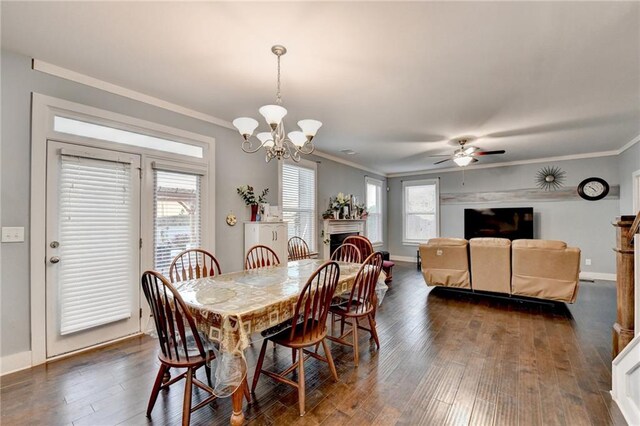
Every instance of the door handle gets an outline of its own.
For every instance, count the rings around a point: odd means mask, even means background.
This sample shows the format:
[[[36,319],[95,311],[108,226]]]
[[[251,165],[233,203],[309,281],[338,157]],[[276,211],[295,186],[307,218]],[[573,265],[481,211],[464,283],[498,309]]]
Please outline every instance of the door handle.
[[[60,258],[57,256],[52,256],[49,260],[51,264],[56,264],[60,262]]]
[[[277,242],[278,236],[278,232],[276,231],[274,231],[275,235],[275,239]]]

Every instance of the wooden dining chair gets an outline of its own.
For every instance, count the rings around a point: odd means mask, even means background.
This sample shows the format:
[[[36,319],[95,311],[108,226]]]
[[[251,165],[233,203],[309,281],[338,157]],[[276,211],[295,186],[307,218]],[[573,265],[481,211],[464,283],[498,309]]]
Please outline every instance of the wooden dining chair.
[[[349,243],[344,243],[335,250],[331,256],[331,260],[344,262],[357,263],[361,263],[361,259],[360,251],[356,245]]]
[[[245,270],[250,270],[265,267],[272,266],[276,266],[280,265],[280,261],[276,253],[270,248],[264,245],[255,245],[247,252],[245,262]]]
[[[203,249],[187,249],[178,254],[173,260],[169,269],[169,278],[172,283],[213,276],[221,274],[221,269],[218,260],[210,253]]]
[[[154,383],[146,414],[149,418],[156,401],[160,390],[169,388],[174,383],[184,378],[186,380],[185,385],[182,421],[182,425],[188,425],[191,413],[203,407],[216,398],[211,387],[197,379],[195,371],[204,366],[209,380],[211,371],[208,363],[213,357],[213,353],[206,351],[196,327],[195,322],[186,305],[177,291],[160,273],[153,271],[145,271],[142,276],[142,288],[153,315],[161,351],[158,355],[160,367]],[[191,408],[192,388],[194,384],[210,395],[195,406]],[[163,384],[163,379],[169,368],[184,368],[187,370]]]
[[[337,337],[328,334],[327,339],[348,346],[353,347],[354,353],[354,365],[358,366],[359,359],[358,338],[358,329],[363,329],[369,332],[375,341],[377,347],[379,350],[380,344],[377,333],[375,319],[375,308],[376,304],[375,289],[382,267],[382,257],[381,253],[377,252],[372,254],[364,261],[357,274],[349,297],[345,303],[330,307],[332,330],[336,315],[341,318],[341,335]],[[369,329],[359,325],[359,320],[365,318],[369,321]],[[345,320],[350,320],[346,322],[352,326],[345,334],[344,327]],[[349,334],[352,334],[351,342],[345,339]]]
[[[373,246],[369,239],[363,236],[358,235],[356,236],[350,236],[344,239],[344,243],[351,243],[357,246],[360,250],[362,259],[365,259],[370,256],[373,252]],[[382,267],[384,271],[386,276],[385,283],[391,282],[393,278],[392,276],[393,268],[396,264],[392,261],[388,260],[383,260],[383,263]]]
[[[334,261],[328,261],[317,270],[310,277],[299,295],[291,322],[291,327],[265,339],[263,342],[253,379],[252,392],[254,394],[260,375],[264,374],[279,382],[292,386],[298,390],[300,416],[305,415],[305,380],[304,363],[310,356],[328,364],[334,380],[338,380],[334,363],[325,338],[327,331],[326,321],[331,301],[338,282],[340,271],[338,264]],[[267,346],[269,339],[276,344],[291,348],[294,354],[297,350],[297,358],[290,367],[279,373],[262,369]],[[298,368],[298,382],[286,378],[287,375]],[[324,357],[317,353],[317,349],[320,344],[324,347]],[[309,347],[315,347],[316,351],[305,350]]]
[[[369,239],[363,236],[359,235],[353,235],[345,238],[343,243],[347,243],[352,244],[356,246],[360,252],[361,259],[367,259],[374,251],[373,247]]]
[[[297,236],[294,236],[289,239],[288,244],[288,256],[289,260],[293,261],[303,259],[308,259],[311,257],[309,248],[305,240]]]

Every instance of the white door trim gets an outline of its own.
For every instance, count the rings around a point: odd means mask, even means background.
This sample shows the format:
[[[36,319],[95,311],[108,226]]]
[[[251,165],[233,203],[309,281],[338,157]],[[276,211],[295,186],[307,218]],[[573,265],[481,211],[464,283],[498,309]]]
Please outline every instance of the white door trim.
[[[215,251],[215,139],[187,131],[76,103],[32,92],[31,151],[30,237],[30,308],[31,330],[31,366],[46,363],[46,286],[45,282],[46,240],[46,188],[47,140],[52,139],[63,142],[75,143],[98,148],[113,149],[140,154],[143,160],[150,155],[158,159],[165,159],[192,164],[196,162],[209,165],[207,214],[205,223],[210,225],[203,229],[203,243]],[[161,137],[166,137],[204,147],[204,158],[198,159],[183,157],[160,151],[128,146],[63,134],[53,130],[53,119],[56,112],[108,125],[116,124],[121,128]],[[145,259],[149,259],[148,251],[150,245],[148,241],[143,247],[141,268],[145,268]],[[147,326],[143,320],[141,327],[144,332]],[[148,309],[146,303],[142,303],[143,309]]]
[[[633,213],[636,214],[640,209],[640,169],[632,173],[632,186],[633,190],[632,199]]]

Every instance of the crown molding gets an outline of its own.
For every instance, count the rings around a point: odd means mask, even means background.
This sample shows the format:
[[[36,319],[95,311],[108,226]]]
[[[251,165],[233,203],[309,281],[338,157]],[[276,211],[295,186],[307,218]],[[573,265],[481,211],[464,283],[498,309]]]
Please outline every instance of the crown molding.
[[[170,111],[229,129],[235,130],[232,124],[228,121],[191,109],[121,86],[117,85],[83,74],[61,67],[33,58],[32,61],[32,69],[38,71],[104,91]]]
[[[388,174],[374,169],[363,166],[357,163],[342,159],[342,158],[323,152],[316,149],[312,154],[326,159],[339,163],[355,168],[365,171],[373,173],[379,176],[386,177],[390,176]]]
[[[619,155],[620,154],[630,148],[637,143],[640,142],[640,134],[638,135],[632,139],[618,150]]]

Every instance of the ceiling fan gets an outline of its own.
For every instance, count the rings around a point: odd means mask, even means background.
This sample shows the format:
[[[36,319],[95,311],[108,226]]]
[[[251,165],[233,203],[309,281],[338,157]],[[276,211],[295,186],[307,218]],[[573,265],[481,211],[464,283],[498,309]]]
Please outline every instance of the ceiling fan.
[[[503,150],[483,151],[477,147],[469,146],[465,147],[465,144],[470,141],[467,139],[458,139],[459,148],[454,151],[453,155],[433,155],[436,156],[447,156],[448,158],[435,162],[434,165],[440,164],[449,161],[454,161],[459,167],[464,167],[479,160],[475,157],[490,155],[503,154],[507,151]]]

